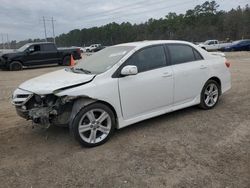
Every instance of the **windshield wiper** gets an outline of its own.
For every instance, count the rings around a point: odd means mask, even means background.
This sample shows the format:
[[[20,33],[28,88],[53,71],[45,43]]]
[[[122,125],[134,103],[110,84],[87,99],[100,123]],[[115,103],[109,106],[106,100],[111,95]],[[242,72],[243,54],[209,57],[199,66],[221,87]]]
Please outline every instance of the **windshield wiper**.
[[[91,74],[91,71],[81,68],[76,68],[72,67],[71,69],[73,72],[78,71],[84,72],[86,74]]]

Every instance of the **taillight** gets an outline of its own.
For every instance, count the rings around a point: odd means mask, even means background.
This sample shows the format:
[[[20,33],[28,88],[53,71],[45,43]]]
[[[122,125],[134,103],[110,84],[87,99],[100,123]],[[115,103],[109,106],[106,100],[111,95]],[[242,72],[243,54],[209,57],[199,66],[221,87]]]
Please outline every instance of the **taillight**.
[[[226,60],[225,63],[226,67],[229,68],[230,68],[230,64],[231,65],[229,61]]]
[[[81,54],[81,52],[80,48],[77,48],[78,55],[79,54]]]

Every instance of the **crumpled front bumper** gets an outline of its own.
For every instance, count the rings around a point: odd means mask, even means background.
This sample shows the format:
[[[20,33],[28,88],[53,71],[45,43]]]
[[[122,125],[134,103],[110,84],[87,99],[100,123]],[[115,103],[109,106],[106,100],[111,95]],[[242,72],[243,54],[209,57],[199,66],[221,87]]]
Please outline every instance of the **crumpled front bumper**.
[[[19,116],[23,118],[28,120],[29,118],[29,111],[27,110],[25,110],[20,107],[16,107],[16,111]]]

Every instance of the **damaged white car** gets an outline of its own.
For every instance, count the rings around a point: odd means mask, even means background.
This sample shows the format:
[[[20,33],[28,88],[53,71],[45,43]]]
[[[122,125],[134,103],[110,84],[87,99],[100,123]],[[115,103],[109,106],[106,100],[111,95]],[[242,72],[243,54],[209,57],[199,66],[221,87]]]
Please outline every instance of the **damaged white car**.
[[[12,101],[16,108],[17,112],[20,116],[44,127],[48,127],[51,125],[64,125],[69,126],[74,136],[82,145],[91,147],[99,145],[107,141],[115,129],[119,129],[143,120],[180,109],[194,105],[199,105],[205,109],[212,109],[217,103],[221,94],[230,89],[231,85],[231,78],[229,68],[230,65],[222,55],[218,54],[211,54],[200,48],[190,43],[181,41],[145,41],[141,42],[127,43],[106,48],[85,59],[74,67],[68,68],[43,75],[22,83],[14,92]]]

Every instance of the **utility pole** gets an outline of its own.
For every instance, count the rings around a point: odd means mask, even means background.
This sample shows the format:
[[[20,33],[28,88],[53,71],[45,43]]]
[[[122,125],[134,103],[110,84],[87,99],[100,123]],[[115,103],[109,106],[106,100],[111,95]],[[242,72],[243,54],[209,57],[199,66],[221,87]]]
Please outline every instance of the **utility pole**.
[[[53,38],[55,44],[56,44],[55,37],[54,25],[54,21],[55,21],[52,16],[51,20],[52,24]]]
[[[47,32],[46,23],[47,21],[51,21],[52,27],[52,32],[53,36],[52,39],[53,37],[53,42],[56,43],[55,38],[55,29],[54,22],[56,21],[52,16],[51,19],[44,18],[46,17],[44,16],[43,15],[43,20],[42,18],[44,28],[45,38],[46,43],[48,41],[47,38]]]
[[[8,33],[6,34],[8,47],[10,50],[10,46],[9,37]]]
[[[2,42],[2,49],[5,49],[4,41],[3,34],[1,34]]]
[[[44,26],[45,40],[47,43],[47,34],[46,30],[45,17],[43,15],[43,22]]]

